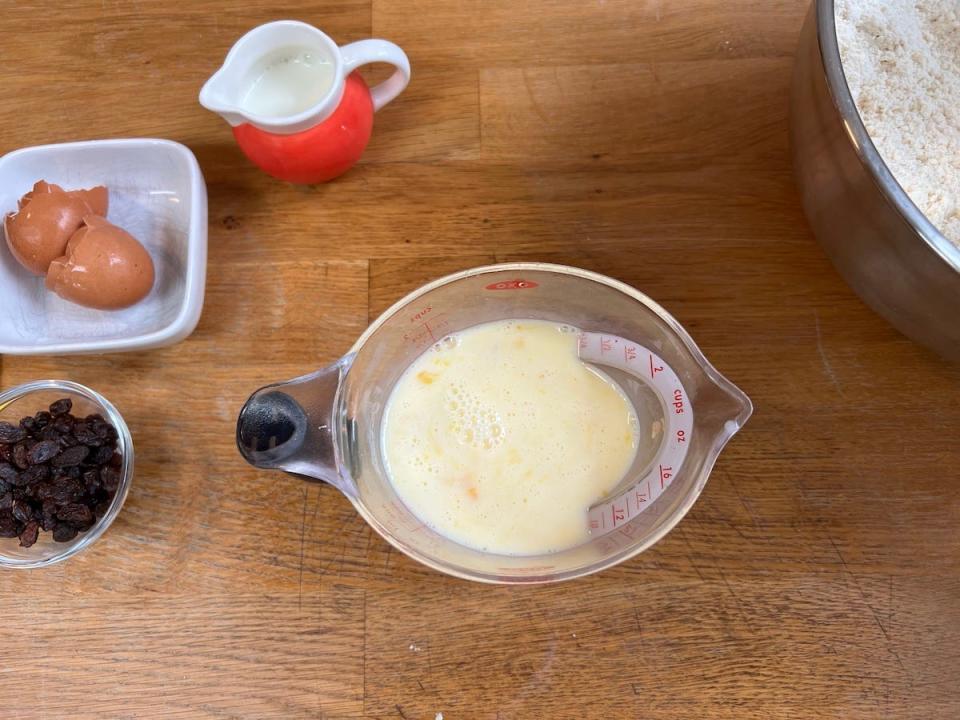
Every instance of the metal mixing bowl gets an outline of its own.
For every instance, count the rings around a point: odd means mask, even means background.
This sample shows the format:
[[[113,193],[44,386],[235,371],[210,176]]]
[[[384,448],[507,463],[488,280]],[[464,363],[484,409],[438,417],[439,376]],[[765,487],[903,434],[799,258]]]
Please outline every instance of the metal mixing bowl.
[[[932,225],[896,181],[871,140],[855,106],[842,69],[835,26],[834,0],[813,0],[802,31],[794,73],[791,107],[791,135],[794,166],[806,214],[818,240],[840,273],[865,302],[906,335],[950,359],[960,361],[960,250]]]

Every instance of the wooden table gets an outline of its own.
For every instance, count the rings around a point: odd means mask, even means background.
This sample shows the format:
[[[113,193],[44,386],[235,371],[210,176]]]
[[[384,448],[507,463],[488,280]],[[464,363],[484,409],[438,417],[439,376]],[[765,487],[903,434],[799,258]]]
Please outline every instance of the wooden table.
[[[956,718],[960,704],[960,371],[901,337],[861,303],[833,271],[805,224],[791,176],[787,135],[788,88],[804,0],[621,0],[559,1],[332,0],[328,3],[88,0],[60,7],[7,3],[0,28],[0,151],[56,141],[121,136],[161,136],[188,144],[199,158],[209,188],[209,267],[205,311],[196,333],[179,345],[158,351],[97,357],[2,358],[2,386],[55,375],[94,386],[113,400],[128,419],[137,445],[138,471],[126,506],[109,532],[88,552],[50,570],[0,573],[0,716],[7,718],[627,718]],[[574,583],[534,588],[489,587],[448,579],[392,551],[332,488],[249,468],[234,449],[234,416],[253,388],[314,369],[338,357],[386,305],[430,278],[476,264],[524,258],[575,264],[610,274],[659,299],[691,332],[712,361],[753,398],[757,413],[722,456],[702,497],[687,518],[655,548],[613,570]],[[198,88],[245,29],[282,15],[308,20],[343,42],[375,34],[400,43],[410,55],[415,77],[406,94],[377,116],[374,138],[360,166],[333,184],[305,189],[272,181],[245,162],[223,122],[197,105]]]

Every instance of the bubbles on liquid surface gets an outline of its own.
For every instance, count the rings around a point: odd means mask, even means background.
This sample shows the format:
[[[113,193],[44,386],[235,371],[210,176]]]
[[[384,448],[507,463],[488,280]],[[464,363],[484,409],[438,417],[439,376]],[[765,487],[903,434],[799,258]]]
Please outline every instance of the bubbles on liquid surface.
[[[432,351],[438,353],[451,350],[457,347],[460,343],[459,335],[453,334],[443,338],[432,346]]]
[[[487,406],[478,395],[468,392],[460,383],[450,385],[445,394],[443,403],[451,419],[448,429],[462,444],[489,450],[501,444],[506,434],[503,421],[499,414]]]

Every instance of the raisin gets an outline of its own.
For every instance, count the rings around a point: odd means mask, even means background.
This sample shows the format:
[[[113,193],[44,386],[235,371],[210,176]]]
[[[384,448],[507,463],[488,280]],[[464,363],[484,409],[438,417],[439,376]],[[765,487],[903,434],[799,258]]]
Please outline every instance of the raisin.
[[[60,447],[65,449],[71,447],[75,446],[79,444],[76,438],[70,432],[61,436],[59,440]]]
[[[100,472],[96,469],[92,469],[84,472],[82,477],[87,493],[92,496],[101,488]]]
[[[51,460],[52,467],[70,467],[79,465],[85,459],[89,453],[89,448],[82,445],[78,445],[62,451]]]
[[[38,465],[49,461],[60,453],[60,444],[52,440],[46,440],[37,443],[28,453],[28,460],[33,465]]]
[[[119,471],[111,467],[103,467],[100,472],[102,487],[109,493],[114,493],[118,488],[120,481],[120,475]]]
[[[59,505],[66,504],[72,502],[76,499],[76,490],[71,480],[66,477],[58,476],[50,483],[46,487],[44,500],[48,498]]]
[[[27,434],[23,428],[13,425],[8,422],[0,422],[0,442],[8,444],[16,443],[24,439]]]
[[[53,527],[53,540],[57,542],[67,542],[74,539],[78,535],[78,530],[74,527],[65,523],[60,523]]]
[[[24,475],[27,483],[37,483],[45,481],[49,479],[51,475],[50,467],[42,463],[42,465],[34,465],[23,471],[22,475]]]
[[[38,539],[39,525],[38,521],[30,521],[25,526],[21,533],[19,534],[20,542],[20,546],[27,548],[31,547]]]
[[[14,518],[21,523],[27,523],[32,520],[33,514],[31,507],[27,503],[20,501],[14,501],[12,508],[12,513]]]
[[[110,467],[118,469],[122,466],[122,455],[118,452],[115,451],[112,456],[109,462]]]
[[[0,511],[0,537],[9,538],[16,537],[19,533],[18,525],[12,515],[9,511]]]
[[[41,518],[40,520],[41,528],[46,531],[51,531],[56,524],[56,515],[57,505],[50,499],[43,501],[41,508]]]
[[[48,425],[41,430],[38,436],[40,440],[47,440],[59,442],[61,435],[62,434],[53,427]]]
[[[27,457],[29,451],[24,443],[19,443],[14,446],[13,457],[13,461],[16,466],[22,469],[26,469],[29,464]]]
[[[69,523],[81,529],[85,529],[92,525],[95,520],[92,512],[88,506],[80,503],[71,503],[57,509],[56,515],[59,520]]]
[[[0,463],[0,479],[6,483],[13,485],[17,484],[16,481],[19,474],[18,470],[8,463],[2,462],[4,463]]]
[[[28,484],[29,480],[24,471],[14,476],[7,479],[6,482],[11,486],[17,488],[22,487]]]
[[[9,492],[5,492],[0,498],[0,510],[10,510],[13,505],[13,495]]]
[[[4,444],[0,443],[0,462],[12,462],[13,454],[13,445]]]
[[[99,447],[94,451],[93,455],[90,459],[95,465],[104,465],[110,462],[113,456],[114,452],[112,448],[106,445]]]
[[[36,413],[33,419],[37,427],[41,429],[45,427],[51,422],[52,418],[51,414],[46,411],[40,411]]]
[[[72,408],[72,401],[68,398],[63,398],[52,403],[49,407],[50,415],[57,416],[69,413]]]
[[[21,419],[19,424],[21,428],[29,434],[33,433],[37,430],[37,426],[34,418],[28,416]]]
[[[73,435],[79,443],[90,446],[99,446],[103,444],[103,439],[86,423],[77,423],[73,429]]]

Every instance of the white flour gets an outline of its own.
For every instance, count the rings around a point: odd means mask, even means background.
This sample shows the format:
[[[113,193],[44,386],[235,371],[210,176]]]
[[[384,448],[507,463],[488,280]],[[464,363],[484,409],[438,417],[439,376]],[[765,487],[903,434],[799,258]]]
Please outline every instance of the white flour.
[[[931,222],[960,247],[960,0],[836,0],[837,33],[844,72],[861,117],[876,147],[898,182]]]

